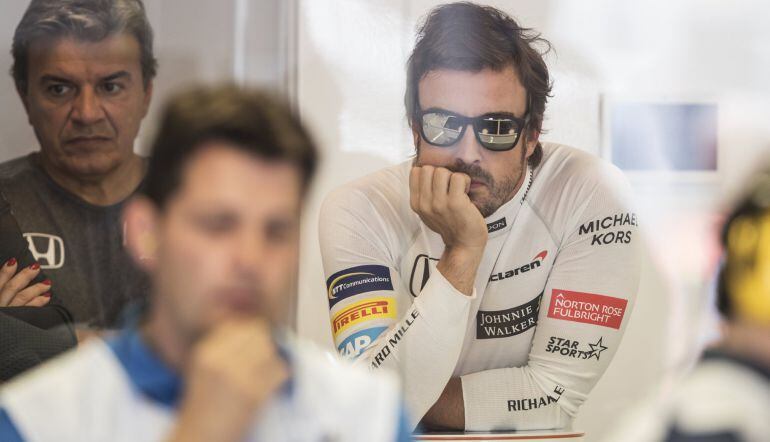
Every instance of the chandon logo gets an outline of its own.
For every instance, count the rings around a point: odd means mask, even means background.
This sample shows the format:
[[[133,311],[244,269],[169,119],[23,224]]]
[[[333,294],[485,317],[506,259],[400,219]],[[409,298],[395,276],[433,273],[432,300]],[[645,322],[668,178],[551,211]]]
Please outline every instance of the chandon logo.
[[[535,256],[531,262],[520,267],[503,272],[496,273],[491,275],[489,280],[492,282],[498,281],[516,276],[522,273],[528,272],[537,268],[538,268],[547,256],[547,251],[543,250]]]
[[[491,223],[487,224],[488,233],[492,233],[507,227],[507,222],[505,217]]]

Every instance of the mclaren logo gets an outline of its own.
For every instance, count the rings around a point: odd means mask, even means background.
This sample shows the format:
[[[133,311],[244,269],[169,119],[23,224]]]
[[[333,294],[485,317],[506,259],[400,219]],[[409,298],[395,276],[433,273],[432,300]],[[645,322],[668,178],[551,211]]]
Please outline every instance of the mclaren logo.
[[[35,260],[39,263],[42,269],[57,269],[63,267],[65,260],[65,250],[63,240],[59,236],[41,233],[23,233],[28,243],[28,247]]]
[[[544,261],[547,256],[547,251],[543,250],[534,257],[531,262],[520,267],[509,270],[505,272],[494,273],[490,277],[490,281],[493,282],[498,281],[516,276],[522,273],[528,272],[537,268],[541,266],[542,262]]]

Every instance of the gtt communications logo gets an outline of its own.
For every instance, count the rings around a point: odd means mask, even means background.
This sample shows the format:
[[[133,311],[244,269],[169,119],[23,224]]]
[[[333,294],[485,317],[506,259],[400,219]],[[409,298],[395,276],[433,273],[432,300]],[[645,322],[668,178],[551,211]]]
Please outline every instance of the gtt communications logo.
[[[34,258],[40,265],[42,269],[57,269],[63,267],[65,260],[65,250],[63,240],[59,236],[41,233],[23,233],[28,243],[29,249]]]

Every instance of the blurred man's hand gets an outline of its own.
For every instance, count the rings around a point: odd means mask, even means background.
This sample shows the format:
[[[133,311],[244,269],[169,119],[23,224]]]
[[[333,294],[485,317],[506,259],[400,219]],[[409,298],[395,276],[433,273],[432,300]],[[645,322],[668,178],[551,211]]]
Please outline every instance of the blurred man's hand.
[[[186,373],[186,390],[180,409],[180,416],[171,438],[175,441],[235,441],[242,440],[253,423],[255,412],[288,380],[288,370],[284,361],[277,352],[267,323],[253,319],[227,320],[216,327],[195,346]]]

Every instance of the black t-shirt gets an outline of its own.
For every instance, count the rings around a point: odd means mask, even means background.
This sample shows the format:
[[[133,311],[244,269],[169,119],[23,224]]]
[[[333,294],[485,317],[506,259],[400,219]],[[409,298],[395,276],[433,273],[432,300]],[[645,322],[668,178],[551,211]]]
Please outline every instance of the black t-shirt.
[[[54,291],[63,304],[72,314],[76,322],[99,328],[115,327],[122,310],[127,303],[142,299],[148,291],[147,276],[137,268],[124,249],[121,211],[125,201],[109,206],[97,206],[86,202],[62,188],[47,175],[39,164],[38,153],[32,154],[0,164],[0,189],[8,202],[33,255],[52,282]]]

